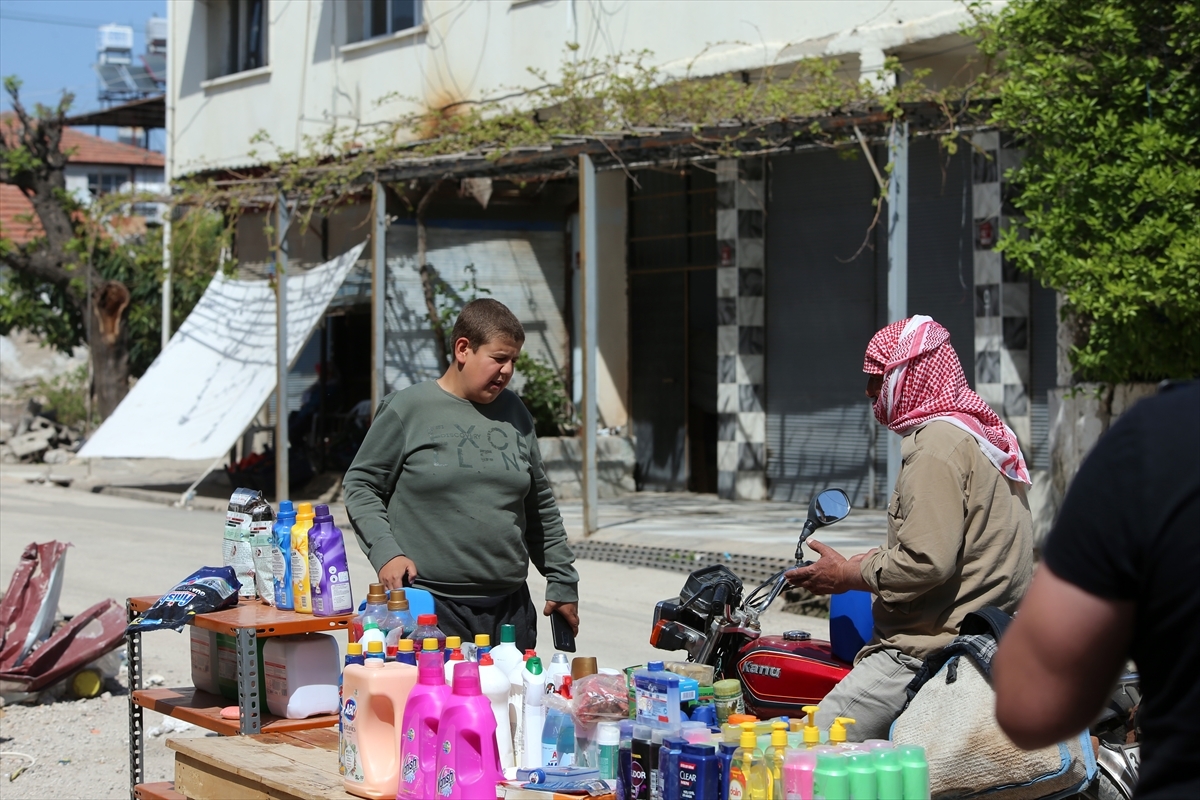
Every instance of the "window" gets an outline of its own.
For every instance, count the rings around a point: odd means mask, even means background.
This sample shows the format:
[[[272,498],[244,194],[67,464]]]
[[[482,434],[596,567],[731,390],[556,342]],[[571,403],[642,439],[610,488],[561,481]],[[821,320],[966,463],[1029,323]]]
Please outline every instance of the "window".
[[[347,17],[347,42],[350,43],[388,35],[416,27],[421,24],[421,0],[350,0],[346,3]]]
[[[208,67],[207,74],[210,79],[267,66],[267,0],[209,0],[206,4],[207,19]]]
[[[93,197],[98,197],[119,192],[124,184],[129,181],[129,176],[125,173],[103,172],[88,172],[88,193]]]

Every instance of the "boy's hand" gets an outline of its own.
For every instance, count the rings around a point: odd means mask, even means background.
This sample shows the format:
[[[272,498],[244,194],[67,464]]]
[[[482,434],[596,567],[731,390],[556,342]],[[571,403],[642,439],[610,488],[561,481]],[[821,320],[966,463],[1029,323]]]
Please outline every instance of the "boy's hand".
[[[562,603],[554,601],[547,601],[543,613],[545,616],[549,616],[553,613],[558,612],[570,625],[574,635],[578,635],[579,625],[578,606],[577,602],[566,603]]]
[[[417,575],[417,567],[412,560],[404,556],[397,556],[386,563],[383,568],[379,570],[379,578],[388,590],[406,588]]]

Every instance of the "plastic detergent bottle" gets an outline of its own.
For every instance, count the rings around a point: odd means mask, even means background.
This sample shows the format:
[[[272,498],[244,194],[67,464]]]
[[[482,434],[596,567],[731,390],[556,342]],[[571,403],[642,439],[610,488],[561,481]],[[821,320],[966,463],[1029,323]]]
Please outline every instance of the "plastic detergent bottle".
[[[397,662],[417,666],[417,658],[414,649],[414,642],[410,639],[402,638],[396,644],[396,648],[395,659]]]
[[[930,795],[929,767],[924,747],[917,745],[900,745],[897,749],[902,770],[903,790],[903,800],[929,800]]]
[[[718,797],[720,765],[713,745],[686,743],[682,746],[678,762],[678,800],[705,800]]]
[[[385,638],[374,620],[369,620],[364,623],[364,629],[358,641],[364,645],[364,652],[369,652],[369,644],[372,642],[378,642],[381,647],[381,652],[385,652],[384,648],[385,644]]]
[[[785,756],[784,771],[784,797],[793,800],[813,800],[813,774],[817,761],[817,755],[810,750],[790,750]]]
[[[784,799],[783,772],[786,754],[788,750],[788,723],[777,721],[772,724],[772,732],[770,738],[770,745],[764,753],[764,760],[771,779],[771,791],[769,795],[772,800],[780,800]]]
[[[406,637],[416,626],[415,618],[411,615],[408,602],[403,589],[396,589],[391,591],[387,605],[388,612],[381,627],[385,634],[385,650],[389,659],[395,659],[398,648],[398,642]]]
[[[525,662],[525,669],[522,674],[523,694],[523,701],[522,705],[523,715],[522,725],[524,737],[521,768],[533,768],[545,766],[543,759],[542,739],[545,717],[543,702],[546,686],[545,679],[540,658],[534,656]]]
[[[426,638],[433,638],[437,640],[439,650],[444,650],[446,645],[446,636],[437,626],[436,614],[422,614],[417,616],[417,627],[406,637],[423,643]]]
[[[344,669],[343,688],[344,788],[349,793],[372,800],[392,800],[396,795],[399,780],[400,724],[409,695],[418,678],[418,668],[386,662],[381,658],[370,658],[362,665],[349,665]]]
[[[396,800],[422,800],[436,796],[436,765],[439,746],[438,725],[450,691],[445,682],[440,652],[421,653],[418,669],[418,682],[409,695],[404,709],[400,747],[400,777]]]
[[[731,743],[722,741],[717,744],[717,753],[720,769],[719,798],[728,798],[730,770],[732,765],[732,759],[739,746],[738,743]]]
[[[838,746],[846,743],[847,737],[846,724],[856,724],[855,718],[835,717],[834,721],[830,727],[828,740],[831,745]]]
[[[894,748],[886,748],[878,747],[873,749],[871,753],[876,775],[877,795],[881,798],[903,798],[903,768],[900,761],[900,753]]]
[[[509,715],[509,706],[510,682],[506,674],[496,665],[488,652],[484,652],[478,659],[481,692],[487,697],[497,724],[497,732],[496,737],[501,766],[505,768],[515,767],[512,734]]]
[[[352,613],[354,609],[347,559],[342,531],[334,525],[328,505],[319,503],[315,509],[313,524],[308,533],[310,566],[309,571],[314,615],[327,617]]]
[[[815,722],[819,707],[811,705],[809,706],[804,706],[802,710],[807,714],[807,719],[803,729],[803,739],[805,747],[810,750],[820,744],[820,731]]]
[[[556,766],[569,766],[563,763],[563,754],[560,749],[566,738],[562,734],[569,721],[569,715],[558,709],[551,707],[547,707],[542,728],[541,743],[541,759],[543,767]],[[571,737],[571,746],[573,752],[573,727]]]
[[[364,664],[371,661],[384,661],[385,657],[384,648],[382,642],[372,639],[366,642],[366,649],[364,653]]]
[[[496,746],[496,722],[487,699],[481,694],[478,663],[462,661],[455,665],[453,690],[443,709],[438,728],[439,745],[436,763],[436,797],[454,800],[495,800],[497,783],[504,779]]]
[[[444,651],[444,662],[448,662],[451,658],[452,654],[455,649],[462,649],[462,639],[458,636],[447,636],[443,645]],[[465,661],[465,651],[463,657]]]
[[[300,503],[297,510],[296,521],[291,530],[291,566],[294,610],[298,613],[312,614],[313,610],[309,569],[309,549],[308,532],[311,528],[315,514],[311,503]]]
[[[814,800],[849,800],[850,792],[848,761],[845,755],[839,752],[819,752],[817,758],[817,764],[813,774],[813,794]]]
[[[282,500],[280,504],[277,519],[272,529],[272,573],[276,608],[283,610],[294,610],[291,570],[291,529],[295,522],[296,511],[291,500]]]
[[[756,745],[755,727],[753,723],[743,723],[740,745],[733,755],[730,767],[728,795],[733,800],[768,800],[770,779],[763,759],[763,755]]]
[[[495,665],[503,671],[514,685],[521,685],[521,673],[524,663],[522,653],[516,648],[516,630],[514,625],[506,624],[500,627],[500,640],[498,644],[491,648],[489,652]]]
[[[639,723],[648,725],[677,727],[681,721],[680,696],[680,675],[665,670],[661,661],[650,661],[644,669],[633,672],[637,707],[636,718]]]
[[[850,751],[844,753],[848,778],[850,800],[877,800],[877,779],[872,757],[869,751]]]
[[[264,677],[266,684],[267,705],[272,714],[289,719],[304,719],[315,715],[338,713],[340,706],[338,692],[341,670],[337,641],[330,635],[318,633],[270,637],[264,646]]]
[[[555,653],[552,657],[550,663],[546,669],[548,690],[556,694],[560,692],[563,677],[571,675],[570,666],[567,657],[564,653]]]
[[[489,634],[480,633],[474,636],[475,654],[475,660],[479,660],[482,655],[490,653],[492,649],[491,644],[491,638]]]
[[[617,778],[619,764],[620,730],[618,723],[610,721],[604,721],[597,724],[596,739],[598,747],[598,769],[602,780],[613,780]]]
[[[687,741],[679,735],[663,736],[658,752],[657,780],[652,786],[652,793],[662,800],[679,800],[679,762],[683,746]]]
[[[387,607],[388,595],[383,583],[370,583],[365,606],[361,614],[357,616],[355,623],[356,627],[355,636],[361,637],[363,628],[368,621],[373,621],[381,630],[388,613]]]
[[[448,660],[444,661],[443,665],[445,678],[448,685],[453,686],[454,667],[465,660],[465,658],[460,647],[456,647],[449,650]],[[445,651],[442,657],[446,658]],[[447,637],[450,638],[459,638],[457,637]]]
[[[343,725],[344,721],[342,710],[344,706],[344,669],[338,680],[338,697],[339,709],[338,713],[339,755],[339,774],[345,775],[345,764],[344,760],[345,744]],[[357,665],[363,665],[365,660],[362,651],[362,643],[350,642],[347,646],[344,666]]]

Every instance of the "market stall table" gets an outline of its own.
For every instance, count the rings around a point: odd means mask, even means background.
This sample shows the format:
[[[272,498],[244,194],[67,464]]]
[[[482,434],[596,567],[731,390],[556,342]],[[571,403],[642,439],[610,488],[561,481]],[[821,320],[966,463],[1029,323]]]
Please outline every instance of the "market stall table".
[[[143,709],[148,708],[168,716],[179,718],[224,735],[280,734],[336,726],[338,718],[336,713],[297,720],[279,718],[260,709],[258,688],[263,676],[258,675],[257,638],[315,632],[332,632],[348,629],[352,615],[324,617],[279,610],[258,601],[242,602],[230,609],[194,616],[189,624],[233,637],[237,644],[237,672],[239,720],[227,720],[220,716],[221,708],[230,704],[224,699],[189,687],[144,689],[142,683],[141,633],[127,634],[128,669],[130,694],[130,797],[172,797],[153,792],[166,789],[159,784],[142,786],[144,745]],[[130,621],[153,604],[158,596],[128,598],[127,615]],[[336,753],[336,732],[333,732],[333,773],[338,779]]]

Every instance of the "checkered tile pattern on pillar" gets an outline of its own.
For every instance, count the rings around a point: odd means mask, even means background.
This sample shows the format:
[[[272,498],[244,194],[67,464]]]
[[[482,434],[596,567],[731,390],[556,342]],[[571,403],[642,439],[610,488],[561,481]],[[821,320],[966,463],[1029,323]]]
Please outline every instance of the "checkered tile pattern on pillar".
[[[994,248],[1001,230],[1009,224],[1015,211],[1009,204],[1003,178],[1005,171],[1017,164],[1021,155],[1017,149],[1010,147],[1002,133],[994,131],[974,134],[973,171],[976,391],[1004,420],[1015,432],[1024,451],[1028,454],[1031,442],[1030,375],[1030,285],[1028,275],[1017,270]]]
[[[718,269],[717,273],[718,359],[718,493],[721,498],[755,500],[767,498],[764,372],[765,347],[764,196],[765,188],[763,158],[735,160],[724,160],[717,162],[717,225]]]

